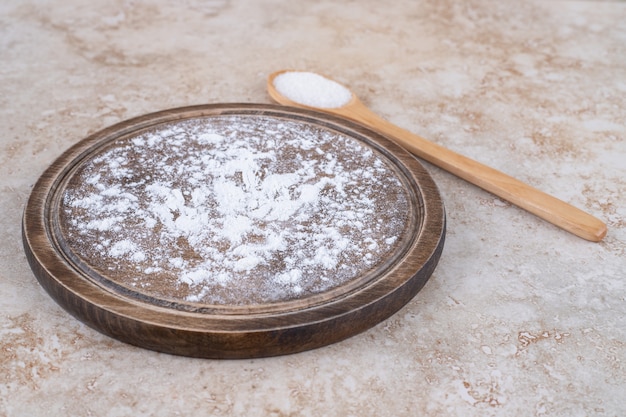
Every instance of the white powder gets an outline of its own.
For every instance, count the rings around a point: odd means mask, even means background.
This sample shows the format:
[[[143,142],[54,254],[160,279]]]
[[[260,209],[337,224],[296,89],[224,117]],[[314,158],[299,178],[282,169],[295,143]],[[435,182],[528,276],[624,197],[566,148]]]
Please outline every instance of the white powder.
[[[273,79],[273,85],[280,94],[297,103],[312,107],[325,108],[338,108],[347,104],[352,99],[352,93],[347,88],[336,82],[314,73],[297,71],[283,72]]]
[[[174,123],[119,141],[85,163],[70,180],[60,211],[64,237],[73,253],[119,284],[155,297],[213,304],[250,304],[283,301],[324,291],[361,276],[393,253],[407,225],[408,199],[400,181],[383,157],[357,140],[321,127],[262,116],[214,116],[208,118]]]

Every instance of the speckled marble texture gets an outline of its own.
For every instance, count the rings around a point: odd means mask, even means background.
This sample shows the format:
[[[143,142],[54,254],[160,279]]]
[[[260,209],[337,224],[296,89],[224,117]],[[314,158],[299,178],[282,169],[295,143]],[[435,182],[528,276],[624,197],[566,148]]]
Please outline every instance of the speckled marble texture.
[[[0,220],[4,236],[0,245],[0,415],[153,416],[197,415],[236,416],[625,416],[626,409],[626,1],[500,1],[480,0],[368,1],[188,0],[176,2],[137,0],[60,1],[4,0],[0,4]],[[448,235],[441,262],[426,287],[400,312],[369,331],[341,343],[297,355],[258,360],[220,361],[175,357],[128,346],[93,331],[65,313],[41,288],[28,267],[21,244],[20,220],[30,189],[41,173],[65,149],[95,130],[132,116],[183,105],[220,102],[270,102],[264,87],[267,74],[286,67],[324,72],[349,86],[378,114],[403,127],[503,171],[605,219],[610,231],[602,243],[591,243],[570,235],[431,165],[426,165],[439,185],[448,211]]]

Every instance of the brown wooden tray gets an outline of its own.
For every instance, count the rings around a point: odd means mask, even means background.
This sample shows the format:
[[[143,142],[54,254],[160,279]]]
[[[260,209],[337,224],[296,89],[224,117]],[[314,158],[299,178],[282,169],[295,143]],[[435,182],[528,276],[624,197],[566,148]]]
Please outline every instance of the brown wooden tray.
[[[33,190],[23,216],[23,241],[29,263],[41,285],[69,313],[102,333],[137,346],[173,354],[210,358],[249,358],[293,353],[328,345],[364,331],[393,314],[415,296],[432,274],[444,247],[445,211],[436,186],[426,169],[408,153],[384,137],[357,124],[322,113],[270,105],[248,104],[215,104],[166,110],[125,121],[91,135],[69,149],[43,173]]]

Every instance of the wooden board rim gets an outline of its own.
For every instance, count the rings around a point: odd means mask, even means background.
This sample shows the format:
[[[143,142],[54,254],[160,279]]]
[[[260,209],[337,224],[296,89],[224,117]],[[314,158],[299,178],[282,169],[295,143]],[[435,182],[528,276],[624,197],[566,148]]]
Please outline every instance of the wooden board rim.
[[[75,316],[97,330],[123,341],[143,347],[169,353],[201,357],[240,358],[286,354],[322,346],[344,339],[369,328],[394,313],[411,299],[424,285],[432,273],[442,252],[445,233],[445,211],[437,188],[432,178],[420,163],[406,151],[380,135],[357,124],[327,114],[273,105],[232,103],[191,106],[166,110],[129,119],[95,133],[68,149],[42,175],[35,186],[25,209],[22,226],[24,247],[31,267],[40,283],[58,303]],[[242,114],[278,115],[320,123],[370,138],[390,151],[413,177],[422,199],[423,222],[413,241],[410,264],[400,262],[392,268],[395,278],[358,289],[352,293],[327,302],[288,311],[265,311],[260,314],[243,310],[238,314],[221,314],[217,312],[182,312],[156,306],[150,306],[93,288],[81,292],[81,284],[64,282],[61,278],[72,272],[61,255],[44,250],[42,243],[53,238],[45,224],[45,210],[46,200],[59,176],[64,176],[68,161],[79,160],[90,146],[112,135],[122,135],[143,127],[187,117],[221,114]]]

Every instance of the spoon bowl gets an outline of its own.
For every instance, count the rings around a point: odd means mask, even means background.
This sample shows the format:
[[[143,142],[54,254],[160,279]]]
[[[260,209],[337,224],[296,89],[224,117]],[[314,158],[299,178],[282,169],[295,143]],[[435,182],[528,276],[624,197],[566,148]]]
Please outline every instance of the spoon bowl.
[[[362,103],[355,94],[343,86],[351,95],[349,99],[337,107],[314,107],[284,94],[277,87],[277,78],[287,73],[314,74],[306,71],[282,70],[270,74],[267,81],[267,90],[270,97],[278,103],[287,106],[293,106],[335,114],[360,123],[386,136],[417,156],[539,217],[559,227],[584,239],[595,242],[601,241],[607,233],[607,227],[601,220],[567,203],[530,186],[510,176],[432,142],[397,126],[378,116]],[[332,85],[342,85],[327,77],[318,75]],[[290,87],[298,89],[297,84]],[[320,86],[324,86],[323,81]]]

